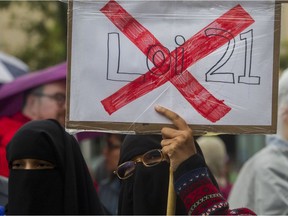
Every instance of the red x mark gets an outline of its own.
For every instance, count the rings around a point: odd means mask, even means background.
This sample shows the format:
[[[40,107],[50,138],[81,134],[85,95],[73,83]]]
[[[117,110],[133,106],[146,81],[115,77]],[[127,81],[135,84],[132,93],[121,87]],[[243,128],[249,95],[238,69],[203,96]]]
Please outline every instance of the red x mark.
[[[111,114],[134,100],[142,96],[169,81],[173,84],[191,105],[204,117],[212,122],[216,122],[229,112],[231,108],[224,104],[223,100],[218,100],[193,77],[190,72],[185,70],[199,60],[203,58],[222,46],[235,37],[254,22],[250,15],[239,5],[234,7],[194,35],[181,46],[184,51],[184,61],[177,59],[177,49],[169,53],[154,36],[115,1],[110,0],[101,10],[119,30],[131,40],[156,66],[152,69],[126,85],[110,96],[101,101],[106,111]],[[210,35],[217,35],[221,37],[210,37],[205,34],[209,28]],[[151,55],[151,49],[155,49],[154,55]],[[162,55],[157,55],[157,51],[161,51]]]

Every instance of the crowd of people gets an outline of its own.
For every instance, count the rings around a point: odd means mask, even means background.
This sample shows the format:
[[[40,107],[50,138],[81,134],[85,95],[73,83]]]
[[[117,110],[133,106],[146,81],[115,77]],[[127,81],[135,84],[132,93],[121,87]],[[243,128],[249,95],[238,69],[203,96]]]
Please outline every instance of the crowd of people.
[[[117,176],[122,180],[119,201],[119,214],[165,214],[166,209],[167,185],[164,181],[169,173],[169,166],[173,168],[175,175],[175,189],[177,193],[176,214],[248,214],[255,214],[246,208],[230,210],[227,202],[219,191],[216,181],[206,164],[200,148],[195,144],[192,131],[185,121],[175,113],[163,107],[156,106],[156,111],[170,120],[176,128],[162,128],[162,136],[145,135],[141,137],[134,135],[127,135],[121,146],[119,164],[116,170]],[[9,194],[6,214],[101,214],[110,214],[99,199],[87,166],[75,137],[66,132],[59,122],[55,120],[47,120],[36,120],[28,122],[17,131],[7,146],[7,158],[9,166]],[[198,190],[202,191],[201,197]],[[209,189],[203,191],[203,187]],[[202,199],[209,196],[209,199]]]
[[[167,213],[169,177],[172,168],[174,176],[175,202],[174,215],[206,215],[210,214],[227,215],[287,214],[288,201],[287,197],[288,183],[288,175],[286,171],[288,142],[288,71],[284,72],[280,79],[279,85],[278,124],[277,135],[267,135],[267,147],[248,160],[240,172],[236,182],[233,187],[225,175],[225,166],[228,156],[223,140],[216,136],[209,137],[205,136],[195,139],[193,132],[184,119],[173,111],[160,106],[155,107],[156,112],[171,121],[171,127],[162,127],[161,134],[139,135],[105,134],[105,144],[103,150],[103,158],[102,168],[106,173],[104,177],[98,178],[96,186],[83,156],[76,137],[66,132],[64,126],[64,122],[66,107],[66,89],[65,82],[67,66],[65,62],[38,73],[43,77],[56,72],[59,75],[41,82],[32,82],[20,91],[12,92],[9,97],[21,98],[22,105],[15,109],[11,109],[11,115],[0,116],[0,177],[8,179],[8,201],[1,208],[2,214],[71,214],[128,215],[137,214],[146,215],[150,214],[162,215]],[[5,101],[8,97],[0,97],[0,101]],[[21,77],[29,80],[30,74]]]

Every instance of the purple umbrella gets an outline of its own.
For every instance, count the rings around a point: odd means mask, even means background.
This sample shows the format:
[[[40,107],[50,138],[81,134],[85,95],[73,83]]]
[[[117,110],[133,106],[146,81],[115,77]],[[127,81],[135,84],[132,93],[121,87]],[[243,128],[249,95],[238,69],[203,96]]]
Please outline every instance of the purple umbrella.
[[[68,63],[64,62],[57,65],[41,70],[29,73],[21,76],[9,83],[4,84],[0,86],[0,116],[12,115],[17,112],[21,110],[22,105],[24,96],[24,92],[28,90],[44,84],[60,80],[66,79],[67,64]]]

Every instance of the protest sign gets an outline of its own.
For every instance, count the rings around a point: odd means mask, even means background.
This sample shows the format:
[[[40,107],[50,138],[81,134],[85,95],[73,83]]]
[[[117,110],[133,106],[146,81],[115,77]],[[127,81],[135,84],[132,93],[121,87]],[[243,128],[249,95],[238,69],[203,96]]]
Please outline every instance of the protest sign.
[[[153,110],[157,103],[180,114],[194,130],[195,135],[208,132],[227,133],[274,133],[276,129],[277,96],[279,65],[279,38],[281,5],[272,1],[142,1],[120,0],[98,1],[74,1],[69,3],[69,42],[68,109],[66,127],[72,129],[82,129],[102,131],[114,131],[142,133],[159,132],[160,128],[171,123]]]

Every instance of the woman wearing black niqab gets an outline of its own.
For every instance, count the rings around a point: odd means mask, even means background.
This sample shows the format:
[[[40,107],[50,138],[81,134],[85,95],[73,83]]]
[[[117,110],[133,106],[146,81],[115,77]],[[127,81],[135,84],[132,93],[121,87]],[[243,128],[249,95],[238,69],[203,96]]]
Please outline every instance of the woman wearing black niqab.
[[[31,214],[96,214],[106,214],[98,198],[86,164],[79,147],[78,143],[72,135],[68,134],[62,126],[57,121],[51,120],[39,120],[29,122],[19,129],[12,139],[7,147],[7,158],[10,167],[9,186],[9,194],[7,210],[7,214],[20,214],[24,215]],[[29,158],[46,161],[54,165],[53,169],[16,169],[19,164],[13,164],[13,161]]]
[[[164,161],[152,167],[146,167],[141,163],[137,163],[133,175],[128,178],[121,181],[121,188],[119,200],[118,214],[123,215],[164,215],[166,214],[169,177],[169,163]],[[162,137],[158,135],[127,135],[121,146],[119,165],[127,161],[131,160],[137,156],[142,155],[150,150],[163,148],[160,145]],[[187,215],[187,212],[182,201],[177,196],[176,209],[176,215]]]
[[[121,180],[121,188],[118,207],[118,214],[123,215],[166,215],[169,178],[169,163],[163,161],[153,167],[147,167],[142,163],[135,163],[135,169],[129,177]],[[162,149],[161,144],[162,137],[159,135],[127,135],[121,146],[120,153],[119,166],[128,161],[132,161],[144,154],[154,149]],[[184,204],[178,196],[176,198],[176,204],[175,215],[188,215]],[[218,188],[217,182],[204,161],[204,165],[200,165],[207,167],[210,178],[214,185]],[[198,144],[195,141],[196,148],[199,155],[205,162],[203,154]],[[192,170],[195,167],[189,167],[187,168]],[[192,165],[198,167],[198,163]],[[119,174],[125,173],[123,172]]]

